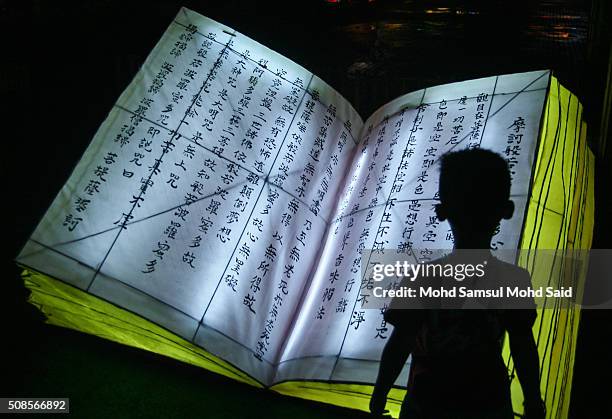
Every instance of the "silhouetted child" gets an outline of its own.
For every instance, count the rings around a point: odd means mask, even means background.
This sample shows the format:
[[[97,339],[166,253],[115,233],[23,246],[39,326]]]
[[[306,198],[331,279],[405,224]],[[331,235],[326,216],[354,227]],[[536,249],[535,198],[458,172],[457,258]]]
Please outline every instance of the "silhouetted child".
[[[535,308],[517,310],[487,309],[433,309],[409,310],[400,308],[396,298],[385,313],[385,320],[395,327],[383,351],[377,380],[370,404],[370,411],[376,415],[384,414],[387,395],[411,352],[412,360],[407,393],[402,405],[400,418],[426,418],[513,419],[508,372],[501,355],[503,335],[508,332],[511,353],[524,396],[525,419],[543,418],[545,414],[539,386],[539,358],[532,331],[536,316]],[[482,149],[470,149],[445,154],[441,159],[439,187],[440,203],[435,207],[439,220],[448,220],[454,236],[454,249],[451,254],[432,263],[458,263],[460,249],[481,249],[480,254],[488,259],[487,274],[506,278],[529,283],[531,278],[526,270],[500,261],[490,254],[490,242],[500,221],[511,218],[514,211],[514,203],[509,199],[511,178],[506,161],[494,152]]]

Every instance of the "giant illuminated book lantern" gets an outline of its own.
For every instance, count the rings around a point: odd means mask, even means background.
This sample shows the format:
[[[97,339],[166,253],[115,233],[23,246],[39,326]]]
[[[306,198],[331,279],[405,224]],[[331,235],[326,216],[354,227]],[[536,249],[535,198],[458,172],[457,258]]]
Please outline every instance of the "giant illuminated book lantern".
[[[192,363],[241,381],[291,395],[366,410],[381,351],[392,326],[385,324],[380,311],[361,309],[362,261],[365,249],[452,248],[449,225],[434,218],[439,156],[448,150],[469,147],[489,148],[507,157],[513,172],[512,198],[517,208],[514,218],[504,221],[493,242],[499,249],[589,247],[592,229],[593,157],[586,145],[580,103],[546,71],[498,76],[428,88],[399,97],[363,121],[347,101],[314,74],[231,29],[183,8],[109,113],[82,158],[17,259],[34,302],[48,315],[48,321]],[[542,388],[550,412],[567,412],[579,312],[570,309],[541,311],[536,328],[543,368]],[[407,363],[390,396],[389,407],[396,416],[409,368]],[[521,394],[513,379],[514,407],[520,412]]]

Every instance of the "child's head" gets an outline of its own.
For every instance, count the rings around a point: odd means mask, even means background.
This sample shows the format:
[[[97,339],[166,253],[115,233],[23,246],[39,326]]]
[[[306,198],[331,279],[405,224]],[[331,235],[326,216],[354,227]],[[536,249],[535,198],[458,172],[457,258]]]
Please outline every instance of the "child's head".
[[[514,208],[513,202],[509,200],[511,180],[508,165],[505,159],[499,155],[489,150],[478,148],[450,152],[442,156],[440,167],[439,192],[440,203],[436,208],[439,219],[448,219],[455,232],[472,233],[479,233],[492,235],[499,222],[503,218],[507,219],[511,218]]]

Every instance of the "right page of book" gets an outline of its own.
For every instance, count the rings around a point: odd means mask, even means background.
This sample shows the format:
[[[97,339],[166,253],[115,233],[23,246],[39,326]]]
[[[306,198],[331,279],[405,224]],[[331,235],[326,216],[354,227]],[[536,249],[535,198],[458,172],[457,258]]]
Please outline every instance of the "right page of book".
[[[381,309],[363,309],[362,305],[372,284],[361,268],[370,262],[371,255],[382,249],[401,252],[411,248],[420,260],[426,260],[433,249],[453,249],[452,233],[447,222],[439,222],[433,208],[437,202],[439,159],[445,152],[471,147],[482,147],[496,152],[507,158],[512,176],[511,198],[516,208],[513,217],[502,222],[492,241],[492,249],[516,249],[519,243],[537,149],[541,120],[550,78],[549,70],[497,76],[427,88],[402,96],[380,108],[366,121],[338,208],[330,226],[321,259],[277,368],[275,383],[300,379],[374,384],[381,354],[393,327],[385,323]],[[406,386],[410,357],[395,385]]]

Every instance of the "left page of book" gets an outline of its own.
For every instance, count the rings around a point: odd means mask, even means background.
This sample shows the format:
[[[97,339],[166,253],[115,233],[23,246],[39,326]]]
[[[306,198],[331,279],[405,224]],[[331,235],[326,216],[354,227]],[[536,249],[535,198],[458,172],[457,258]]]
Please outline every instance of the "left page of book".
[[[16,260],[19,264],[67,283],[139,315],[225,359],[264,385],[270,382],[282,344],[288,333],[334,208],[362,123],[361,118],[336,91],[302,67],[227,27],[183,7],[109,113],[71,175]]]

